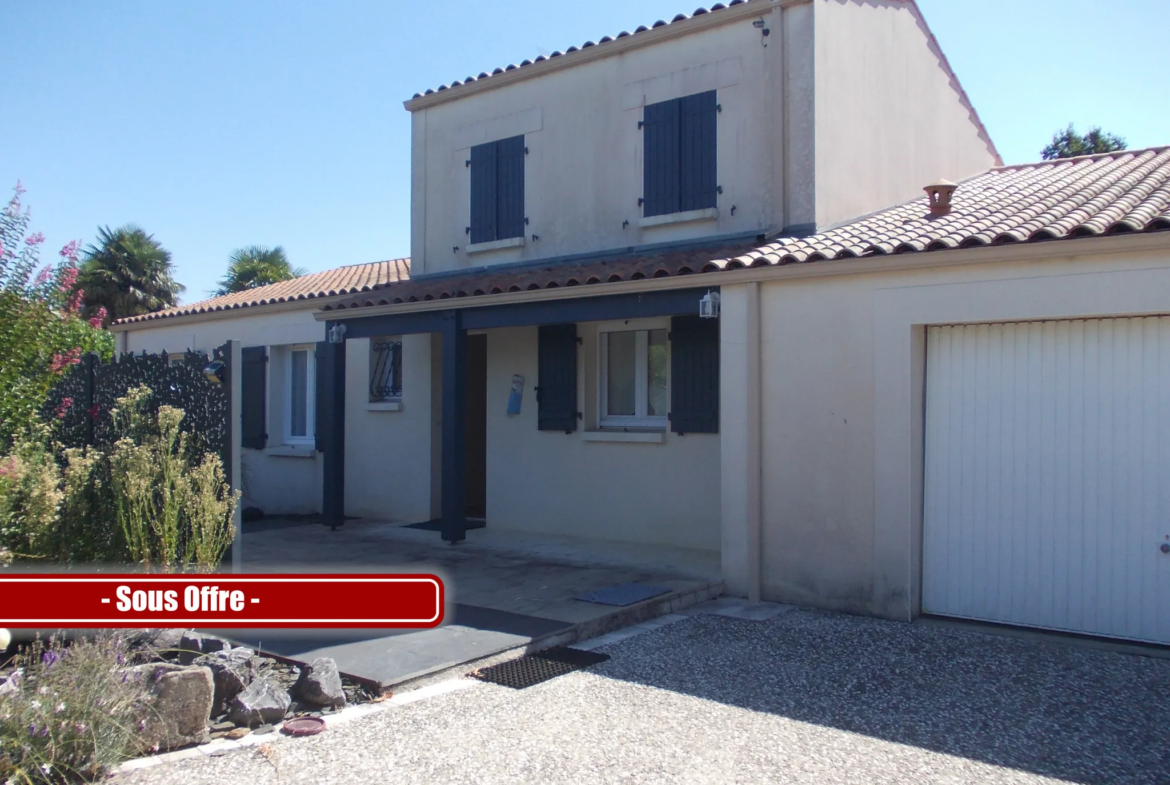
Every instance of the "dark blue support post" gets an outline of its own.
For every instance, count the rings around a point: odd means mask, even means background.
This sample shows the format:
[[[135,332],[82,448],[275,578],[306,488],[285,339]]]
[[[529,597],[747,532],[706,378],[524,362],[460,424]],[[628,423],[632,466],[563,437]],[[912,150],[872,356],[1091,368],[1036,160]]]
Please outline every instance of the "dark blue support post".
[[[334,529],[344,524],[345,403],[346,345],[344,341],[337,343],[325,342],[318,345],[317,361],[325,366],[318,369],[317,377],[320,383],[317,392],[319,399],[317,409],[319,421],[317,425],[318,434],[324,437],[318,440],[318,448],[324,448],[323,465],[323,501],[322,510],[325,524]]]
[[[466,459],[464,446],[466,413],[467,343],[462,311],[454,310],[443,314],[442,331],[442,420],[441,443],[441,511],[442,539],[454,544],[466,538]]]

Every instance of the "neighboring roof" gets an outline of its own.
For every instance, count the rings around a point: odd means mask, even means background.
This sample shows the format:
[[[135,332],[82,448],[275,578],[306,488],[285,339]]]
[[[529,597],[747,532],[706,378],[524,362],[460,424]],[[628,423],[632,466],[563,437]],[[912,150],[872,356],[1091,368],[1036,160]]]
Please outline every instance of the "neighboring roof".
[[[495,68],[491,73],[481,72],[478,77],[469,76],[465,79],[442,85],[434,89],[428,89],[423,93],[416,93],[412,98],[418,98],[485,79],[521,68],[600,45],[604,45],[616,40],[687,20],[699,16],[720,11],[726,8],[744,4],[747,0],[731,0],[726,5],[721,2],[715,4],[708,9],[701,7],[697,9],[690,15],[679,13],[669,23],[664,20],[659,20],[649,26],[643,25],[636,28],[633,32],[623,31],[614,36],[604,36],[596,42],[590,40],[579,46],[571,46],[563,52],[555,51],[547,57],[541,55],[532,60],[525,59],[521,63]],[[770,10],[764,2],[764,10]]]
[[[403,258],[337,268],[239,292],[165,310],[118,320],[114,325],[124,325],[213,312],[241,309],[287,302],[315,300],[321,298],[343,296],[371,290],[377,286],[408,280],[410,275],[410,259]]]
[[[531,267],[490,269],[474,274],[417,280],[377,287],[362,296],[325,305],[322,310],[333,311],[415,302],[706,273],[749,267],[764,267],[896,254],[927,253],[1002,244],[1073,240],[1086,237],[1170,230],[1170,146],[1023,165],[998,167],[962,182],[954,195],[950,215],[931,217],[926,196],[805,238],[781,238],[769,244],[624,256],[565,264],[552,262]]]

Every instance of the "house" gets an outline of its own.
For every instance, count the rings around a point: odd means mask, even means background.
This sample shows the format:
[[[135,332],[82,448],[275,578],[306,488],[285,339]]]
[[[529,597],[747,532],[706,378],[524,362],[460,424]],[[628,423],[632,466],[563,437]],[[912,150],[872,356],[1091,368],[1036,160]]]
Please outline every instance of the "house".
[[[460,541],[472,516],[494,528],[719,551],[728,593],[907,620],[925,613],[1164,643],[1170,642],[1170,559],[1170,500],[1158,485],[1170,464],[1170,414],[1161,382],[1170,371],[1170,165],[1170,147],[1005,168],[914,3],[895,0],[746,0],[425,91],[405,103],[413,119],[412,277],[320,303],[315,352],[323,512],[331,522],[360,509],[390,520],[441,519],[443,539]],[[395,438],[371,437],[368,387],[378,379],[372,346],[400,345]]]
[[[242,339],[246,358],[251,361],[249,379],[250,429],[241,454],[245,505],[277,513],[316,513],[321,507],[322,464],[314,448],[314,380],[310,375],[315,345],[322,337],[322,329],[313,314],[323,304],[410,277],[410,259],[395,259],[331,270],[120,321],[111,328],[117,335],[117,350],[123,352],[170,353],[177,362],[188,348],[209,353],[229,339]],[[396,405],[387,395],[387,401],[355,409],[349,419],[376,440],[395,437],[395,422],[379,414]],[[384,484],[373,482],[366,497],[371,511],[379,508]]]

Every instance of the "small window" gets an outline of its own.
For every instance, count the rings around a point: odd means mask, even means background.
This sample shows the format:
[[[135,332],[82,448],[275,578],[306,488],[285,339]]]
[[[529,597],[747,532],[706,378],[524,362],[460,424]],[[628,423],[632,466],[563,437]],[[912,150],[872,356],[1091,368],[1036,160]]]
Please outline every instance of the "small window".
[[[311,445],[315,443],[314,413],[315,407],[315,374],[314,369],[315,347],[309,346],[290,347],[288,354],[286,386],[285,443],[296,445],[302,444]]]
[[[600,332],[599,346],[601,371],[599,424],[603,427],[638,427],[665,428],[669,405],[669,374],[670,370],[668,330],[654,329]]]
[[[370,356],[369,403],[396,401],[402,399],[402,343],[400,338],[381,337],[370,340]]]
[[[717,104],[715,90],[646,105],[643,114],[643,161],[644,173],[643,196],[643,216],[648,217],[716,207],[718,190],[716,160]]]
[[[524,185],[524,164],[526,151],[523,135],[471,147],[470,159],[471,179],[471,210],[470,243],[477,244],[525,236]]]

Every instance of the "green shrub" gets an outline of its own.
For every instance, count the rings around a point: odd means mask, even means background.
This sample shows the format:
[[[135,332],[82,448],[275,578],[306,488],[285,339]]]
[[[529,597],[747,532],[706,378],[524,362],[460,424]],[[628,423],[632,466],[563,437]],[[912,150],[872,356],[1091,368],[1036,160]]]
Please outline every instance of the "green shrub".
[[[137,563],[149,569],[210,571],[218,567],[234,536],[232,518],[240,494],[230,492],[219,456],[192,449],[190,436],[180,431],[184,411],[171,406],[152,407],[150,388],[139,386],[117,401],[113,416],[118,437],[111,449],[66,449],[52,442],[45,427],[36,427],[17,443],[10,455],[0,459],[0,546],[25,559],[50,559],[63,562],[108,561]]]
[[[104,633],[92,640],[80,640],[66,647],[60,640],[36,641],[15,660],[20,671],[13,688],[0,694],[0,782],[28,785],[35,783],[60,783],[80,779],[90,782],[99,781],[110,769],[133,754],[145,687],[140,681],[128,678],[121,668],[131,656],[127,644],[112,633]]]

